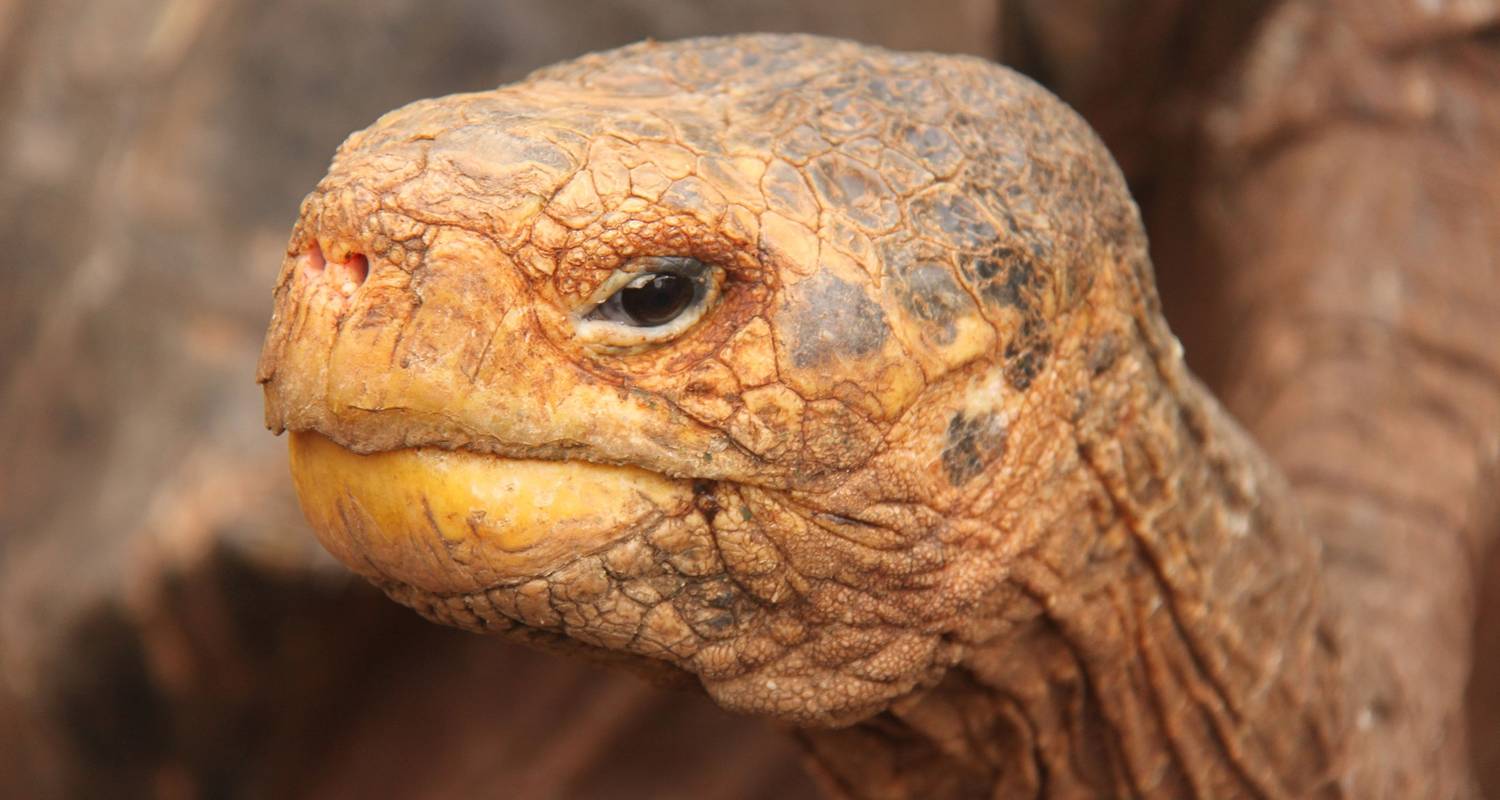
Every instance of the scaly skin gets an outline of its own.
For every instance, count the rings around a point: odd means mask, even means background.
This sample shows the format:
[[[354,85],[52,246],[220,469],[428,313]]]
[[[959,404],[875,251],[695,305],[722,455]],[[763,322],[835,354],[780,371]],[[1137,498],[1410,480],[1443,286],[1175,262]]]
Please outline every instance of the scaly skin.
[[[1357,721],[1335,643],[1345,625],[1320,598],[1320,551],[1276,471],[1190,375],[1159,312],[1138,214],[1110,157],[1078,117],[1030,81],[977,59],[895,53],[812,37],[745,37],[640,45],[559,65],[501,90],[413,103],[350,138],[304,207],[288,248],[260,371],[271,428],[293,431],[294,468],[307,514],[329,549],[402,602],[438,621],[590,652],[667,674],[694,676],[723,707],[797,724],[830,789],[854,796],[1361,796],[1346,782]],[[691,256],[725,271],[720,297],[697,324],[666,342],[620,349],[581,336],[574,315],[618,269],[643,256]]]

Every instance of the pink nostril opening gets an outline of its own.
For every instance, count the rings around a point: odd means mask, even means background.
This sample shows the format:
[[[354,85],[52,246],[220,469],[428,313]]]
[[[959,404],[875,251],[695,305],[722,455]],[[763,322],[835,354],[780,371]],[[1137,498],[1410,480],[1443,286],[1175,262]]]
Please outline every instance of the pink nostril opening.
[[[302,272],[310,279],[321,282],[346,296],[351,295],[366,281],[369,271],[368,257],[360,253],[347,251],[342,261],[329,262],[319,244],[314,243],[300,258]]]
[[[331,276],[335,285],[345,294],[350,294],[361,285],[367,278],[369,269],[367,256],[352,252],[343,263],[335,265],[336,272]]]
[[[314,244],[302,257],[302,265],[305,272],[310,276],[316,277],[322,273],[326,265],[326,261],[322,251],[318,245]]]

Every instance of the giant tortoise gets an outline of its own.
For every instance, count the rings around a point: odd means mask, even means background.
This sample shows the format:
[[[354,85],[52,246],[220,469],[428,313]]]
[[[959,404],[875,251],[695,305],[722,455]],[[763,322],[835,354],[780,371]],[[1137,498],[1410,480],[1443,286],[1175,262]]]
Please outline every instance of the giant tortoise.
[[[1287,251],[1242,264],[1230,283],[1251,313],[1234,320],[1230,393],[1258,413],[1248,433],[1189,371],[1161,312],[1141,218],[1111,155],[1078,116],[1034,82],[977,58],[893,52],[825,38],[762,35],[637,45],[549,67],[512,86],[412,103],[350,137],[305,202],[287,248],[259,372],[270,428],[288,432],[294,478],[311,527],[337,558],[427,618],[620,665],[661,681],[698,685],[723,707],[784,723],[806,747],[823,787],[846,796],[1454,797],[1472,793],[1463,715],[1474,560],[1494,535],[1483,485],[1497,454],[1496,254],[1418,264],[1422,243],[1358,260]],[[1431,201],[1415,194],[1350,212],[1350,197],[1288,209],[1283,225],[1360,225]]]

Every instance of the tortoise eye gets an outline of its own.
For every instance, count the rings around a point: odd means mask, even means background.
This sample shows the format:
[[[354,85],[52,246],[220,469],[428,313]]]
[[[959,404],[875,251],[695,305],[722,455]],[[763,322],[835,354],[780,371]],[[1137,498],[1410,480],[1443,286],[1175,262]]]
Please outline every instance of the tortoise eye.
[[[578,318],[578,330],[585,340],[608,346],[631,347],[662,342],[678,335],[694,325],[718,298],[721,270],[690,257],[643,257],[629,262],[600,286],[593,305],[586,308]]]
[[[606,318],[640,327],[653,327],[666,324],[676,319],[691,306],[700,293],[692,278],[672,272],[655,272],[639,275],[605,301],[596,311]]]

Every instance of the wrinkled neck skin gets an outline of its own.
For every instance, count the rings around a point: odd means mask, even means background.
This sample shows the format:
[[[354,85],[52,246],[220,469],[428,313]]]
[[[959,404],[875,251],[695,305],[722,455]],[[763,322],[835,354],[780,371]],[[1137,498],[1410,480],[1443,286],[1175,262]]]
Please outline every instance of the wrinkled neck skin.
[[[846,729],[803,729],[799,734],[833,793],[856,797],[1206,797],[1335,795],[1347,717],[1327,620],[1320,615],[1320,548],[1302,526],[1288,488],[1263,456],[1184,367],[1175,341],[1153,310],[1121,335],[1094,338],[1108,343],[1084,355],[1090,367],[1072,390],[1080,405],[1037,460],[1051,465],[1036,496],[1067,499],[1028,523],[1052,531],[1006,563],[1005,576],[970,626],[951,635],[963,652],[935,687],[896,700],[886,711]],[[1000,515],[972,509],[976,522],[996,527]]]

